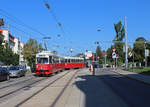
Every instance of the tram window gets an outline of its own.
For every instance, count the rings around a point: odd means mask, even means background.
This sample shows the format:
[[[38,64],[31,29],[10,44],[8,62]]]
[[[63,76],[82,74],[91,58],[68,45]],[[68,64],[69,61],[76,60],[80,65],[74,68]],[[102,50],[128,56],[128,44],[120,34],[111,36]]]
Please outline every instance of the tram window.
[[[59,63],[59,59],[60,58],[56,57],[56,63]]]
[[[59,59],[58,56],[56,61],[58,62],[56,63],[59,63]]]
[[[50,56],[49,59],[49,63],[52,64],[52,56]]]
[[[37,64],[48,64],[48,58],[37,58]]]
[[[66,64],[68,62],[66,58],[65,61]]]

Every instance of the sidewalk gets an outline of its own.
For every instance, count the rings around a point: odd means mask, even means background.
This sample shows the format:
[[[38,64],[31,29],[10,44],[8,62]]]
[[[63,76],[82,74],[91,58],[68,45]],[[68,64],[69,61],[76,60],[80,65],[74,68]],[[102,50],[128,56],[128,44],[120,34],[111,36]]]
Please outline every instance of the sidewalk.
[[[23,105],[21,106],[26,107],[34,106],[39,107],[41,106],[46,107],[113,107],[127,107],[127,105],[106,85],[99,79],[95,76],[92,76],[88,69],[82,69],[76,73],[74,78],[71,81],[65,90],[63,92],[62,90],[65,86],[66,82],[72,74],[72,73],[65,78],[60,81],[59,81],[41,92]]]
[[[128,78],[135,79],[136,80],[144,83],[150,85],[150,76],[140,74],[135,72],[131,72],[120,69],[115,70],[117,71],[113,71],[121,75],[127,76]]]

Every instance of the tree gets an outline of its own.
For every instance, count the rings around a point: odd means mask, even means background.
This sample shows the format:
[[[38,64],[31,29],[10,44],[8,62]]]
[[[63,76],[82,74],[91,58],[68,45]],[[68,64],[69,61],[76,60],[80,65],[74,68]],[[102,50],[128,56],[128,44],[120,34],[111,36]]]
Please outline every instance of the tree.
[[[111,63],[113,61],[112,58],[112,49],[114,48],[113,45],[111,47],[107,49],[107,61],[108,59]]]
[[[6,65],[18,65],[19,61],[19,55],[18,54],[14,54],[12,50],[9,46],[9,45],[5,40],[5,45],[1,44],[4,42],[2,36],[0,36],[0,61],[1,61]]]
[[[144,47],[146,39],[142,37],[138,37],[140,38],[137,38],[134,44],[134,48],[133,48],[135,56],[135,61],[144,63],[143,59],[145,59],[145,45]]]
[[[123,63],[124,59],[123,47],[124,45],[123,40],[125,36],[125,31],[124,27],[121,22],[120,20],[117,24],[114,24],[114,26],[116,34],[114,42],[114,48],[116,48],[116,53],[119,54],[119,58],[118,61],[119,63]]]
[[[98,60],[99,61],[99,64],[102,64],[102,51],[101,51],[101,47],[98,45],[96,49],[96,57],[95,58],[98,59],[99,56],[99,60]],[[96,57],[97,57],[97,58]]]
[[[102,55],[101,47],[99,46],[97,46],[96,51],[96,53],[97,57],[101,57]]]
[[[114,26],[116,33],[115,40],[118,41],[123,41],[123,40],[125,36],[125,31],[124,27],[121,22],[120,20],[117,24],[114,24]]]
[[[42,45],[43,44],[38,44],[37,40],[30,38],[24,46],[22,54],[23,54],[25,60],[27,60],[29,66],[33,67],[31,68],[35,67],[35,65],[36,53],[37,53],[43,50]]]
[[[3,53],[4,49],[3,51],[3,44],[2,46],[3,40],[3,39],[1,35],[0,36],[0,61],[4,60],[3,59],[3,55],[4,51]]]

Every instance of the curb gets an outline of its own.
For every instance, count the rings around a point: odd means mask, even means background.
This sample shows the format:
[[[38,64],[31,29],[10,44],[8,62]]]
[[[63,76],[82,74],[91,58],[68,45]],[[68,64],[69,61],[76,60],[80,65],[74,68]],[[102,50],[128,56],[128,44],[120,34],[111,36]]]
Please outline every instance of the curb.
[[[111,71],[118,74],[122,76],[124,76],[130,79],[135,80],[139,82],[143,83],[147,85],[150,85],[150,83],[143,80],[138,79],[133,77],[122,74],[116,71]]]

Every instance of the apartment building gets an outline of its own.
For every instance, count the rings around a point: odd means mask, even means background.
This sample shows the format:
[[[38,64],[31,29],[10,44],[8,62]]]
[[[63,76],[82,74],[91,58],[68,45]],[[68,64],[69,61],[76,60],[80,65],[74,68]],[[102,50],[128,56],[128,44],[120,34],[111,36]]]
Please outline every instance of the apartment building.
[[[4,40],[5,41],[7,41],[2,44],[5,44],[7,42],[14,53],[19,54],[20,51],[21,53],[24,46],[24,43],[20,41],[19,40],[19,39],[13,36],[12,35],[9,31],[8,33],[8,30],[4,29],[0,29],[0,33]],[[20,61],[23,62],[24,60],[23,59],[23,55],[20,56]]]

